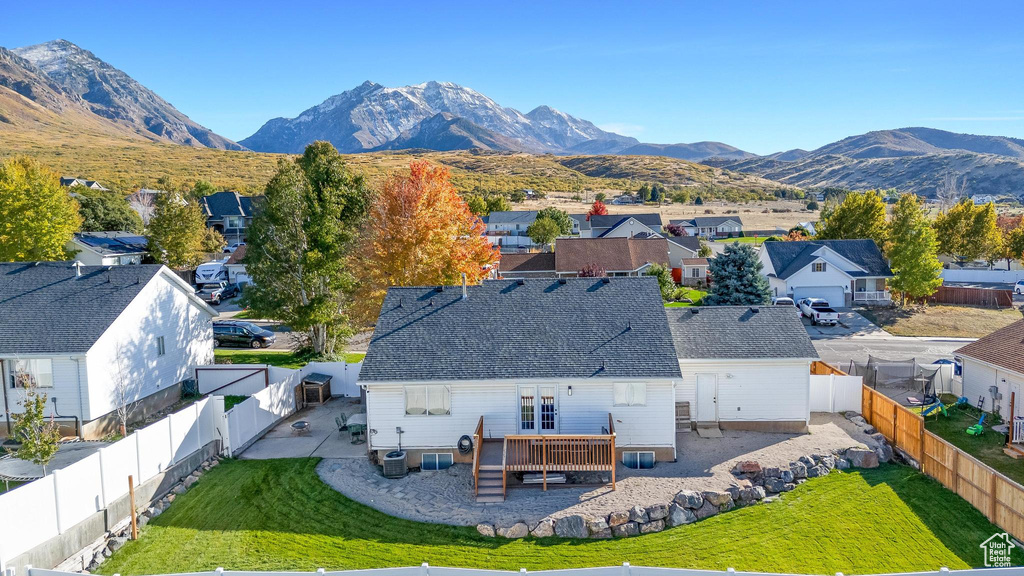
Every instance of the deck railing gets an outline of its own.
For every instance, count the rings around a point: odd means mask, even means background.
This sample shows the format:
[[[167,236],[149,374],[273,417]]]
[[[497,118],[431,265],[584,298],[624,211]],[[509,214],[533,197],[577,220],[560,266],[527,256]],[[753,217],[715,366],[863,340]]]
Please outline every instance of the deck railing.
[[[504,440],[503,455],[503,471],[508,472],[540,472],[543,476],[543,487],[546,491],[548,472],[610,471],[613,490],[615,486],[615,466],[616,462],[614,421],[610,413],[608,419],[608,433],[589,435],[556,434],[550,435],[506,435]]]
[[[853,293],[853,301],[888,301],[892,299],[889,291],[858,291]]]
[[[1012,428],[1011,443],[1024,443],[1024,418],[1016,417],[1012,420]]]
[[[474,489],[474,496],[478,495],[479,491],[479,474],[483,444],[484,417],[481,416],[473,436],[473,467]]]

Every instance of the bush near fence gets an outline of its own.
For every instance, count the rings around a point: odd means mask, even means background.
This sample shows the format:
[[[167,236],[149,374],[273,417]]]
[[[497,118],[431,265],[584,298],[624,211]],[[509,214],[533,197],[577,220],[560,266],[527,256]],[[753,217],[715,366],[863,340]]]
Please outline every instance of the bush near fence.
[[[1024,539],[1024,487],[1010,479],[926,429],[923,418],[882,394],[864,385],[862,392],[862,416],[894,445],[919,463],[922,471],[962,497],[980,511],[992,522],[1018,540]]]
[[[21,520],[0,522],[0,567],[10,560],[66,532],[103,510],[110,514],[110,506],[128,493],[128,476],[132,476],[134,485],[138,487],[221,437],[218,429],[222,416],[222,402],[207,397],[128,436],[69,466],[0,496],[0,508],[3,518]],[[107,518],[109,524],[114,524],[119,519]]]

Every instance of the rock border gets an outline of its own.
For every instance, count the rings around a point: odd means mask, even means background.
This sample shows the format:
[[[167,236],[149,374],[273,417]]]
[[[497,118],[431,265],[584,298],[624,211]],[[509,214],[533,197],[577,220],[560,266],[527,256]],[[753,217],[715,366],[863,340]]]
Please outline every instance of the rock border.
[[[893,450],[888,441],[857,413],[849,412],[844,415],[870,437],[873,445],[866,448],[854,447],[828,454],[815,454],[803,456],[783,467],[764,467],[759,462],[750,460],[737,462],[732,471],[737,481],[723,491],[702,491],[684,490],[677,493],[671,502],[642,507],[637,506],[596,518],[580,515],[572,515],[554,519],[546,518],[531,526],[522,520],[509,526],[497,526],[491,523],[480,523],[475,527],[482,536],[515,539],[531,536],[537,538],[557,537],[575,539],[596,539],[621,538],[659,532],[666,528],[689,524],[737,508],[776,501],[784,493],[809,480],[851,468],[877,468],[879,463],[893,460]]]

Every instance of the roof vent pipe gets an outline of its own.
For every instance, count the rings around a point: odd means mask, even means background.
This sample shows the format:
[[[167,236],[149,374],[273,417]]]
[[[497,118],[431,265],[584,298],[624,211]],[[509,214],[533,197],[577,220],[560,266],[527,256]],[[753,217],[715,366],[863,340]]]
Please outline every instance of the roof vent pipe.
[[[83,266],[82,262],[81,262],[77,260],[71,265],[75,268],[75,273],[76,277],[81,277],[81,267]]]
[[[464,300],[468,298],[467,282],[467,278],[466,273],[462,273],[462,299]]]

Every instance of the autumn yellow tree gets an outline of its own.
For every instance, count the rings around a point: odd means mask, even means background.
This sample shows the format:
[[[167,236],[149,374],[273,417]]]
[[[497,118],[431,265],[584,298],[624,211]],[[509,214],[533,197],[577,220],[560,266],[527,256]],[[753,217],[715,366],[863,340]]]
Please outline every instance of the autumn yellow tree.
[[[75,232],[79,230],[83,221],[79,211],[79,204],[59,182],[58,174],[31,159],[23,157],[4,161],[0,166],[0,261],[62,260],[68,257],[66,247]]]
[[[371,324],[377,316],[387,288],[391,286],[450,285],[461,283],[462,274],[466,274],[467,282],[477,284],[487,276],[491,265],[499,261],[500,253],[483,235],[486,226],[470,209],[451,184],[448,168],[421,161],[411,163],[409,175],[393,175],[383,182],[371,207],[357,250],[355,271],[359,284],[355,300],[357,318]]]

